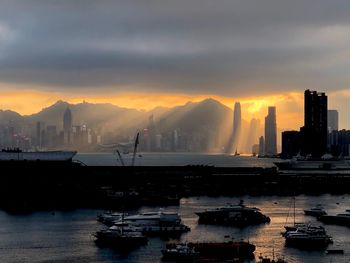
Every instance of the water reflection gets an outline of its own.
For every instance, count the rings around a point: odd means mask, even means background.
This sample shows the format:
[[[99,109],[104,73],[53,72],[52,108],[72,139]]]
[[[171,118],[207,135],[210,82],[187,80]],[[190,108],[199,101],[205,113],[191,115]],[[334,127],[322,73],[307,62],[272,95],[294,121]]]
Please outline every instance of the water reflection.
[[[271,257],[274,248],[275,255],[283,257],[289,262],[327,263],[331,261],[341,263],[350,262],[350,242],[349,238],[350,228],[333,225],[324,225],[327,231],[333,238],[334,242],[328,249],[343,249],[346,254],[328,256],[322,251],[302,251],[296,248],[284,247],[285,240],[280,234],[284,229],[288,212],[291,213],[292,197],[254,197],[244,196],[235,198],[225,197],[214,198],[206,197],[194,197],[182,199],[179,207],[175,206],[167,207],[166,210],[179,212],[182,216],[184,223],[191,227],[191,231],[181,236],[180,241],[224,241],[228,235],[236,240],[248,240],[256,246],[256,260],[260,254]],[[96,221],[96,216],[101,210],[78,210],[66,212],[56,212],[54,216],[49,212],[41,212],[25,215],[11,215],[0,211],[0,262],[133,262],[148,263],[161,262],[161,250],[165,245],[165,241],[155,238],[150,238],[148,245],[137,249],[126,255],[107,248],[97,248],[90,234],[103,226]],[[271,218],[271,223],[244,228],[209,225],[198,225],[198,218],[193,212],[225,205],[229,203],[235,204],[243,198],[247,206],[255,206],[260,208],[262,212]],[[319,204],[323,205],[328,214],[335,214],[340,213],[350,208],[350,195],[336,196],[327,195],[317,196],[306,196],[302,195],[296,197],[296,221],[320,223],[314,217],[304,216],[303,210]],[[142,207],[140,211],[153,211],[159,209],[152,207]],[[290,213],[288,221],[292,223],[293,219]]]

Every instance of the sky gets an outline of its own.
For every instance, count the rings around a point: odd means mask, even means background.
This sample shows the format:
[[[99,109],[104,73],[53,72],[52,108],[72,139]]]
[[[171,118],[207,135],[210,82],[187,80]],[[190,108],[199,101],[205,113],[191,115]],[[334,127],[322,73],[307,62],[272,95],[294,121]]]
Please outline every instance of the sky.
[[[210,97],[217,99],[231,108],[235,101],[241,101],[245,118],[265,116],[269,105],[276,105],[280,127],[297,129],[302,125],[303,91],[309,89],[327,92],[329,96],[329,107],[338,109],[340,114],[340,127],[350,129],[350,119],[346,116],[350,109],[350,15],[350,1],[344,0],[214,0],[110,0],[0,0],[0,109],[13,109],[25,115],[36,112],[60,99],[75,103],[85,100],[91,102],[108,102],[122,106],[148,110],[157,106],[173,106]]]

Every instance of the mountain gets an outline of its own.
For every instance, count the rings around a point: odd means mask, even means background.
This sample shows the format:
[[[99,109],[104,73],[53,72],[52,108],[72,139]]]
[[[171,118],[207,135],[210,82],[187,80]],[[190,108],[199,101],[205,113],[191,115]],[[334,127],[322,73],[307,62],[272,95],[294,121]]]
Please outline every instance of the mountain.
[[[170,131],[177,130],[183,134],[193,134],[199,142],[197,143],[201,144],[201,148],[207,151],[214,150],[218,150],[223,146],[228,139],[230,131],[233,115],[232,110],[214,99],[207,99],[198,103],[189,102],[185,105],[176,107],[171,109],[167,112],[165,112],[158,122],[158,126],[161,133],[165,133]]]
[[[34,123],[38,121],[42,121],[47,125],[55,125],[58,127],[63,127],[63,114],[68,106],[72,112],[73,120],[73,125],[80,125],[85,124],[90,127],[93,127],[98,129],[102,128],[113,129],[123,128],[123,126],[144,117],[145,113],[141,111],[119,107],[111,104],[97,104],[85,102],[76,104],[72,104],[62,101],[57,101],[56,103],[35,114],[25,116],[27,122]]]
[[[233,110],[214,99],[210,98],[199,102],[188,102],[183,105],[170,108],[160,107],[155,108],[149,111],[144,111],[125,108],[110,104],[92,103],[84,102],[76,104],[70,104],[63,101],[59,101],[35,114],[24,116],[12,111],[0,111],[0,125],[8,125],[11,121],[11,125],[18,127],[25,125],[31,129],[31,135],[35,134],[35,124],[39,121],[45,123],[45,125],[56,125],[59,132],[63,126],[63,114],[68,106],[72,112],[74,126],[85,124],[99,133],[107,134],[106,138],[113,142],[127,139],[135,135],[137,131],[140,131],[149,126],[149,116],[153,114],[156,130],[157,132],[170,139],[175,129],[184,141],[192,142],[191,149],[207,151],[222,151],[224,146],[226,146],[232,130]],[[245,141],[242,145],[247,144],[248,137],[249,125],[246,121],[242,120],[242,142]]]

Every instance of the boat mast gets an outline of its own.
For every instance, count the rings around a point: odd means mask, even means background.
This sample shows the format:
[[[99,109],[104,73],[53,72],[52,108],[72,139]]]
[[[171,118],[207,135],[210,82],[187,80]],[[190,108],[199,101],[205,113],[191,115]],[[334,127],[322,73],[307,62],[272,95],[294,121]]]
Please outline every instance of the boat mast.
[[[293,218],[294,222],[294,227],[296,224],[295,215],[296,209],[296,205],[295,204],[296,200],[295,197],[295,193],[293,199],[294,199],[293,202],[294,200],[293,204],[294,208],[293,206],[294,211],[293,215],[294,214]]]

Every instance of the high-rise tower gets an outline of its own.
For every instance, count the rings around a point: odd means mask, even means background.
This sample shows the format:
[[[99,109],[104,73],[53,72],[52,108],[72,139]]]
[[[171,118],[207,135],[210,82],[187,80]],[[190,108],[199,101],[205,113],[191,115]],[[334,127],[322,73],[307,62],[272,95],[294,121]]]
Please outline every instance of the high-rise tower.
[[[64,113],[63,120],[63,124],[64,140],[64,144],[71,144],[73,139],[72,132],[72,115],[71,110],[67,107]]]
[[[302,142],[302,153],[305,155],[311,154],[314,157],[319,157],[327,152],[327,136],[328,132],[327,113],[327,96],[323,93],[319,93],[315,91],[306,90],[304,94],[304,127],[301,128]]]
[[[269,156],[273,156],[277,155],[277,134],[276,113],[276,107],[268,107],[268,114],[265,118],[265,155]]]
[[[234,110],[233,127],[233,134],[232,132],[233,140],[233,149],[232,147],[233,152],[237,152],[240,138],[241,128],[241,106],[239,102],[236,102],[234,106]]]

